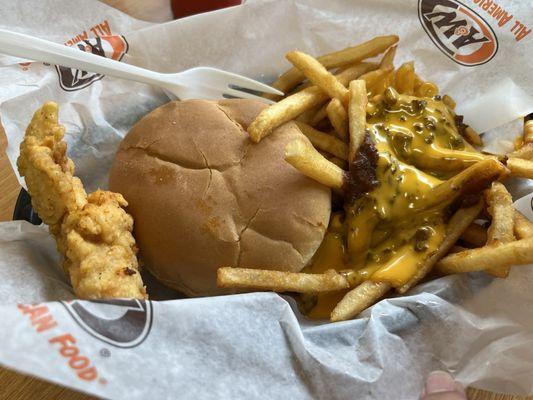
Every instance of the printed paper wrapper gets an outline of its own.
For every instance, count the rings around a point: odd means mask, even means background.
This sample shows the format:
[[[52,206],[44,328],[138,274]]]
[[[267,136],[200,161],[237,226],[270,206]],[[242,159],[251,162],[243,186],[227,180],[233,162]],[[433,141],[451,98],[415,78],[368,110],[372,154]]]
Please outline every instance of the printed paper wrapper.
[[[449,370],[463,384],[500,392],[527,394],[533,392],[530,376],[533,369],[533,271],[527,266],[513,268],[508,279],[493,279],[482,273],[441,278],[415,288],[407,296],[385,299],[353,321],[331,323],[308,321],[295,310],[292,299],[269,292],[194,299],[176,299],[174,294],[151,283],[152,301],[89,302],[76,300],[61,270],[55,244],[45,228],[18,221],[0,224],[0,361],[1,365],[105,398],[197,398],[202,399],[247,398],[417,399],[425,376],[433,369]],[[18,2],[0,0],[1,27],[84,48],[88,43],[102,55],[162,72],[175,72],[199,65],[218,67],[269,82],[289,66],[282,56],[294,47],[315,55],[335,50],[381,35],[395,33],[401,35],[397,63],[415,59],[417,72],[453,97],[468,123],[485,133],[485,141],[491,152],[507,150],[521,130],[522,117],[533,110],[529,94],[533,92],[530,24],[533,18],[528,2],[473,0],[468,1],[442,0],[322,1],[318,0],[248,1],[245,5],[159,25],[137,21],[96,1],[68,1],[51,0]],[[88,191],[107,186],[107,173],[120,139],[141,116],[169,99],[158,88],[1,55],[0,60],[0,114],[9,140],[8,155],[14,167],[21,139],[33,112],[48,99],[60,103],[60,121],[66,126],[70,154]],[[519,209],[532,219],[531,186],[517,179],[512,187]]]

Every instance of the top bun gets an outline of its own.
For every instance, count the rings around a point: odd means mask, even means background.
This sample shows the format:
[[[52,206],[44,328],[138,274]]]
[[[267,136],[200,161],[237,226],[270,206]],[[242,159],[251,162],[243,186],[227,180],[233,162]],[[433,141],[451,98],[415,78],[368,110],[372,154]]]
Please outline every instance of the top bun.
[[[144,264],[161,282],[190,296],[220,294],[229,292],[216,287],[216,269],[222,266],[248,267],[298,272],[306,265],[322,241],[331,211],[331,194],[328,188],[306,177],[284,161],[284,146],[293,139],[308,140],[293,123],[285,124],[255,145],[245,130],[265,105],[259,101],[238,99],[217,101],[195,100],[169,102],[148,114],[135,125],[121,143],[111,170],[110,189],[122,194],[129,203],[128,210],[135,219],[134,232]]]

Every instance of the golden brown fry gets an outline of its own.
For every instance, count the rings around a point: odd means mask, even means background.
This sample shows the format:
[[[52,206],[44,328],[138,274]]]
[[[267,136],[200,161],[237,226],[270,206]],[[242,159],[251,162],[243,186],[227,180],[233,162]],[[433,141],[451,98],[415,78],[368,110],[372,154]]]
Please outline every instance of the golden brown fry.
[[[375,74],[373,77],[367,76],[363,78],[367,84],[367,90],[368,96],[372,98],[375,96],[383,94],[388,87],[393,83],[394,75],[392,70],[385,70],[382,75]],[[373,83],[369,85],[367,81],[373,81]]]
[[[343,169],[347,169],[347,164],[346,160],[341,159],[336,157],[326,157],[329,161],[336,165],[340,168]]]
[[[283,99],[263,110],[260,113],[248,128],[248,132],[252,140],[257,143],[264,137],[272,132],[276,128],[284,123],[289,121],[295,118],[306,110],[320,104],[329,98],[322,90],[315,86],[312,86]]]
[[[340,190],[343,185],[345,172],[335,164],[329,161],[318,152],[311,144],[308,140],[298,139],[288,143],[285,149],[285,160],[305,175],[329,187]]]
[[[421,82],[420,85],[415,88],[415,94],[420,97],[429,97],[431,98],[437,95],[439,91],[438,87],[435,84],[431,82]]]
[[[486,196],[489,214],[492,216],[492,222],[487,232],[487,245],[511,242],[511,241],[515,240],[513,233],[514,220],[514,211],[512,197],[502,183],[496,181],[492,183],[491,187],[487,192],[487,196]]]
[[[343,160],[347,160],[348,147],[345,143],[329,134],[319,131],[315,129],[311,126],[302,122],[296,121],[297,125],[301,131],[311,142],[317,149],[327,152]]]
[[[454,245],[449,251],[448,254],[458,253],[469,249],[466,248],[458,245]]]
[[[511,176],[533,179],[533,161],[529,160],[521,159],[522,158],[509,157],[506,164],[509,170],[510,170]]]
[[[468,142],[474,146],[482,146],[483,144],[482,140],[479,134],[470,127],[471,126],[467,126],[464,130],[464,137]]]
[[[456,106],[456,102],[448,95],[447,94],[442,97],[442,99],[443,103],[449,108],[452,110],[454,110]]]
[[[247,268],[242,268],[222,267],[217,270],[217,285],[222,288],[236,288],[251,289],[268,290],[280,292],[315,293],[347,289],[349,285],[345,277],[333,270],[329,270],[321,274],[298,273],[282,271],[266,270]]]
[[[358,79],[363,80],[365,81],[366,85],[366,87],[370,87],[374,85],[385,77],[390,71],[381,69],[377,69],[368,72],[360,76]]]
[[[419,76],[413,71],[414,79],[414,94],[419,97],[429,97],[431,98],[435,96],[439,93],[439,89],[435,83],[431,82],[426,82]]]
[[[367,98],[366,85],[364,80],[354,80],[350,82],[349,89],[350,96],[348,112],[349,126],[349,152],[348,159],[350,163],[353,161],[359,148],[365,137],[366,123],[366,107],[368,100]]]
[[[460,239],[467,244],[476,247],[480,247],[484,246],[487,242],[487,230],[479,224],[471,223],[465,230],[461,235]]]
[[[297,68],[315,85],[327,93],[329,97],[338,99],[347,105],[348,97],[348,91],[345,86],[340,83],[335,76],[328,71],[319,61],[307,54],[297,51],[292,51],[286,54],[286,58]]]
[[[394,68],[394,60],[396,53],[397,46],[395,45],[389,48],[384,54],[380,62],[379,68],[383,70],[390,70]]]
[[[349,65],[339,70],[334,76],[346,87],[350,82],[364,74],[374,70],[378,69],[379,65],[375,63],[371,62],[362,62]],[[296,88],[296,92],[307,88],[314,85],[310,82],[305,82]],[[294,92],[290,94],[294,94]]]
[[[495,245],[503,243],[507,243],[515,240],[513,233],[514,223],[514,210],[511,196],[503,184],[499,182],[493,182],[490,189],[486,193],[486,198],[488,206],[488,211],[492,218],[492,222],[487,232],[487,245]],[[507,277],[510,266],[503,265],[494,269],[487,269],[487,272],[498,277]]]
[[[348,292],[332,311],[330,318],[332,322],[347,320],[357,315],[378,301],[391,289],[391,285],[389,283],[381,282],[365,281],[355,288]]]
[[[345,109],[341,102],[337,99],[333,99],[327,104],[326,111],[327,115],[338,137],[347,142],[348,136],[348,117]]]
[[[309,109],[305,111],[296,118],[297,121],[299,121],[313,125],[312,123],[313,119],[316,114],[322,107],[320,106],[316,106],[314,107]]]
[[[342,71],[335,75],[335,76],[344,86],[348,86],[351,81],[360,77],[362,78],[365,75],[373,71],[377,71],[378,65],[374,63],[363,62],[350,67]]]
[[[415,78],[414,67],[414,62],[406,62],[400,66],[396,72],[395,77],[395,87],[398,92],[402,94],[413,95],[414,93]]]
[[[395,35],[390,35],[388,36],[379,36],[361,44],[318,57],[318,60],[327,68],[339,67],[361,61],[365,59],[373,57],[384,52],[389,47],[398,42],[399,38]]]
[[[417,271],[415,275],[404,285],[396,290],[401,294],[405,293],[417,284],[432,270],[434,266],[454,245],[465,230],[475,219],[479,214],[483,207],[483,201],[481,201],[472,207],[460,209],[454,214],[448,223],[444,240],[440,245],[437,251],[431,255]]]
[[[533,262],[533,238],[529,238],[498,245],[487,246],[449,255],[442,259],[436,266],[439,272],[445,274],[449,274],[471,272],[481,271],[493,268],[499,268],[502,266],[508,266],[529,264]]]
[[[514,232],[515,236],[519,239],[523,239],[533,237],[533,223],[526,218],[523,214],[516,210],[515,209],[514,216]]]
[[[69,275],[76,295],[81,298],[90,299],[113,298],[147,298],[138,269],[135,241],[131,233],[133,226],[133,219],[123,210],[127,203],[120,194],[99,190],[87,196],[79,179],[73,176],[74,164],[66,155],[66,144],[63,140],[64,128],[58,124],[58,105],[50,102],[46,104],[35,113],[21,145],[21,151],[18,161],[19,172],[25,177],[28,190],[32,198],[32,204],[46,223],[50,225],[50,230],[56,240],[58,249],[64,257],[63,267]]]
[[[523,159],[532,160],[533,158],[533,143],[525,143],[523,146],[516,150],[508,154],[508,157],[522,158]]]
[[[373,57],[383,52],[389,47],[397,43],[399,38],[395,35],[376,37],[367,42],[316,58],[326,69],[334,68],[356,63],[365,59]],[[287,93],[304,79],[304,75],[296,68],[292,68],[279,77],[271,86],[278,89],[285,93]]]
[[[453,177],[439,185],[434,189],[433,194],[427,205],[428,208],[443,203],[452,201],[463,195],[480,193],[484,189],[493,181],[505,177],[508,173],[507,168],[497,160],[493,159],[488,159],[476,163],[472,165]]]
[[[319,109],[313,117],[310,123],[310,125],[314,126],[321,122],[327,115],[327,103]]]
[[[525,122],[524,127],[523,140],[525,144],[532,143],[533,143],[533,120],[529,120]]]
[[[285,98],[265,109],[260,113],[248,128],[248,132],[253,142],[258,142],[264,137],[271,133],[277,127],[295,118],[305,111],[318,105],[325,103],[329,97],[321,90],[315,86],[311,86]],[[370,63],[362,63],[346,69],[335,76],[343,85],[347,85],[349,81],[362,74],[375,68],[377,65]]]

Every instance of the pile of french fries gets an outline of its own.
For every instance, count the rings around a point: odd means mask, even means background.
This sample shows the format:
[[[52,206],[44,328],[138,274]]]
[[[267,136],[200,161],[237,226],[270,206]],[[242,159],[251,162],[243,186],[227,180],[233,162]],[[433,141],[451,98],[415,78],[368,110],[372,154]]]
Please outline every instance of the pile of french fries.
[[[394,62],[398,37],[391,35],[378,37],[359,45],[315,58],[300,51],[290,51],[285,57],[295,66],[280,76],[273,86],[287,94],[282,98],[271,97],[276,103],[262,111],[248,128],[251,139],[258,142],[282,124],[293,121],[309,140],[296,140],[288,144],[285,150],[285,160],[307,176],[329,187],[342,198],[346,191],[354,163],[369,132],[367,123],[368,117],[379,104],[393,101],[402,96],[438,99],[453,113],[456,104],[451,97],[439,95],[439,89],[434,83],[425,81],[416,74],[413,62],[408,62],[395,69]],[[510,154],[495,156],[474,152],[469,163],[434,189],[426,208],[443,209],[453,203],[462,203],[445,222],[443,238],[435,251],[420,254],[414,273],[406,283],[394,287],[398,293],[403,294],[423,279],[433,270],[439,274],[448,274],[483,271],[501,278],[507,277],[511,266],[533,263],[533,224],[514,208],[511,196],[501,181],[508,176],[533,179],[533,121],[527,121],[518,148]],[[266,290],[312,294],[339,292],[344,295],[331,312],[331,322],[350,319],[388,294],[394,288],[390,282],[374,279],[352,280],[346,271],[329,270],[324,273],[294,273],[248,268],[223,267],[218,270],[217,282],[220,287]],[[348,249],[357,249],[364,265],[370,238],[358,238],[351,243],[349,236],[346,240]],[[461,135],[471,146],[482,146],[481,137],[470,127],[463,124]],[[376,223],[372,216],[345,218],[344,224],[371,226]],[[353,201],[344,196],[344,209],[349,211]],[[379,63],[369,60],[383,53]],[[331,224],[340,222],[332,218]]]

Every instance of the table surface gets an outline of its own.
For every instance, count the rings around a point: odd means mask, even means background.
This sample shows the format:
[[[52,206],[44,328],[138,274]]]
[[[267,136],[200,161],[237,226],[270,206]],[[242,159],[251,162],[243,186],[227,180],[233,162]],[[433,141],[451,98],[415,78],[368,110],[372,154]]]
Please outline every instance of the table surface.
[[[0,367],[0,399],[13,400],[23,400],[27,399],[38,400],[87,400],[95,398],[44,381],[8,370]],[[6,221],[11,220],[15,203],[20,189],[18,182],[4,151],[7,143],[3,129],[0,124],[0,221]],[[137,18],[157,22],[162,22],[170,19],[172,15],[169,4],[169,0],[102,0],[105,2]],[[533,400],[533,396],[524,397],[493,393],[472,388],[468,388],[467,392],[469,400]]]

